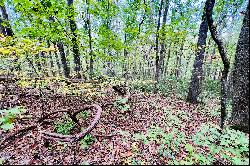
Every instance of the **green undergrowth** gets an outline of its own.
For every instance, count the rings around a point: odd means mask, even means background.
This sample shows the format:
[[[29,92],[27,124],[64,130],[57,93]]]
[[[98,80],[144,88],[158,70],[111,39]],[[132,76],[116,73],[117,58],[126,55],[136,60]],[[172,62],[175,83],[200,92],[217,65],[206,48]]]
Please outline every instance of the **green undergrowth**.
[[[152,146],[152,147],[156,148],[157,154],[161,160],[168,161],[167,164],[180,165],[191,165],[195,164],[204,165],[211,165],[217,161],[221,161],[225,164],[242,165],[249,165],[249,138],[244,133],[227,128],[223,132],[221,135],[218,131],[218,127],[212,124],[207,123],[202,125],[193,135],[185,135],[185,133],[175,128],[167,130],[158,126],[152,126],[148,129],[146,133],[140,133],[134,134],[133,139],[136,143],[138,141],[148,147]],[[147,158],[148,163],[153,164],[153,160]],[[130,159],[131,161],[136,160],[136,154],[135,157]]]
[[[174,94],[178,97],[184,99],[186,98],[188,92],[189,84],[189,80],[173,77],[167,77],[160,81],[157,85],[157,92],[163,95],[164,96],[168,96]],[[199,95],[199,100],[203,101],[207,99],[218,98],[220,94],[220,81],[216,80],[204,80],[204,82],[202,85],[202,92],[200,96]],[[155,88],[155,81],[151,80],[136,80],[130,82],[130,89],[134,90],[138,90],[142,92],[153,93]]]
[[[191,133],[186,133],[184,124],[188,119],[191,114],[178,110],[164,109],[164,119],[162,122],[152,124],[146,132],[136,133],[133,136],[133,144],[142,144],[144,148],[151,149],[156,149],[157,156],[159,156],[159,160],[155,161],[152,156],[141,159],[141,153],[143,153],[143,149],[133,150],[136,154],[128,160],[132,163],[140,164],[142,160],[149,164],[159,164],[159,162],[163,162],[164,164],[179,165],[209,165],[221,163],[221,164],[244,165],[249,165],[249,136],[242,132],[231,129],[227,126],[221,134],[219,131],[219,126],[211,122],[202,123],[201,126],[194,128]],[[206,110],[197,109],[196,111],[204,111],[204,116],[218,116],[213,113],[209,114],[208,109]],[[218,108],[218,104],[214,108]]]
[[[54,122],[54,128],[57,133],[67,135],[71,133],[72,129],[76,126],[75,122],[74,122],[67,116],[66,115],[62,116],[58,121]],[[84,120],[85,120],[89,117],[89,113],[88,111],[84,111],[80,113],[78,114],[80,115],[77,115],[78,120],[80,118],[82,118]]]
[[[22,116],[20,115],[26,111],[24,107],[18,106],[13,108],[0,110],[0,128],[5,131],[8,131],[14,128],[16,118],[20,116]]]

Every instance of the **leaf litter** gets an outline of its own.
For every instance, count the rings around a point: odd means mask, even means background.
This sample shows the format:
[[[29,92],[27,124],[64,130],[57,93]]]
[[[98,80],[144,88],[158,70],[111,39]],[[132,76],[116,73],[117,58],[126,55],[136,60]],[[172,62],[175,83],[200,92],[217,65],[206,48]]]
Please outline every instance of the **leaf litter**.
[[[177,98],[176,96],[167,97],[157,94],[146,94],[138,92],[131,96],[129,103],[129,108],[124,111],[113,105],[106,105],[103,109],[102,115],[97,125],[91,133],[94,139],[91,144],[83,148],[80,142],[72,143],[68,143],[43,139],[39,133],[40,130],[53,131],[55,130],[54,126],[50,123],[44,125],[37,129],[31,130],[22,136],[16,138],[6,147],[0,151],[0,156],[4,164],[33,164],[51,164],[55,165],[84,164],[142,164],[172,164],[173,160],[181,161],[196,151],[200,153],[208,153],[209,149],[204,146],[200,146],[194,143],[191,138],[200,130],[203,124],[210,123],[215,125],[219,124],[219,118],[209,113],[209,106],[205,106],[201,109],[199,105],[194,105]],[[74,110],[80,109],[82,105],[96,103],[102,106],[108,103],[115,103],[119,97],[115,92],[109,90],[107,95],[98,96],[92,100],[88,100],[83,96],[75,96],[56,94],[51,94],[31,89],[18,88],[14,89],[8,94],[2,97],[0,105],[1,109],[11,108],[15,106],[23,106],[27,111],[22,115],[24,119],[16,120],[14,129],[7,132],[0,130],[0,140],[3,140],[9,134],[34,123],[34,120],[51,112],[66,108]],[[88,111],[88,117],[81,120],[82,128],[87,127],[94,116],[94,112]],[[185,140],[180,142],[178,147],[173,143],[177,138]],[[135,139],[135,135],[144,136],[144,142],[139,139]],[[72,134],[80,131],[79,129],[74,128],[69,132]],[[170,140],[164,144],[160,141],[163,137]],[[217,162],[227,163],[217,157]],[[156,132],[158,126],[160,132]],[[182,132],[182,136],[176,135]],[[63,117],[63,113],[59,116]],[[151,130],[153,134],[149,134]]]

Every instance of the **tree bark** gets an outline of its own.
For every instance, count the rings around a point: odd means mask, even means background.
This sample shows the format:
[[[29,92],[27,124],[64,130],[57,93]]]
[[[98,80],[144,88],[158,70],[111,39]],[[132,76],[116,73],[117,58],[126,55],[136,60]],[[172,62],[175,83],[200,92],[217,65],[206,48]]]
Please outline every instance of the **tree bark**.
[[[58,69],[59,75],[61,75],[61,71],[62,71],[59,58],[58,54],[55,50],[54,55],[55,53],[56,64]],[[55,44],[53,44],[54,46],[55,48]]]
[[[128,80],[128,52],[126,48],[124,48],[124,57],[125,61],[123,65],[124,75],[124,77],[127,83]],[[127,35],[125,32],[124,37],[124,45],[126,45],[127,39]]]
[[[93,68],[94,68],[93,64],[94,65],[93,55],[94,57],[92,46],[92,42],[91,27],[90,17],[89,10],[89,6],[87,6],[87,26],[88,30],[89,44],[90,54],[89,52],[90,57],[89,68],[90,75],[90,79],[92,79],[94,74]],[[88,0],[86,0],[86,4],[89,5],[89,4]]]
[[[165,29],[167,17],[169,6],[170,2],[169,4],[169,0],[166,0],[164,12],[163,17],[163,21],[162,26],[163,32],[161,45],[160,56],[159,61],[160,75],[162,75],[164,71],[164,60],[166,51],[165,44],[166,46],[165,41]]]
[[[72,41],[73,51],[72,49],[73,54],[75,67],[74,69],[76,73],[76,77],[80,79],[81,77],[80,71],[81,67],[80,55],[79,50],[78,42],[77,38],[77,34],[76,29],[77,31],[77,26],[75,21],[74,14],[75,11],[73,5],[73,0],[67,0],[70,11],[71,10],[68,14],[69,24],[70,22],[70,27],[72,34]]]
[[[0,17],[0,27],[2,28],[0,28],[3,34],[7,36],[14,36],[14,34],[11,28],[11,24],[10,26],[8,15],[4,4],[2,1],[1,3],[3,3],[3,4],[0,4],[1,14],[2,12],[2,20]],[[4,21],[8,24],[5,26],[2,25],[2,21],[3,23]]]
[[[156,53],[155,68],[156,66],[155,76],[155,80],[158,84],[159,80],[160,72],[159,55],[159,37],[160,21],[162,13],[163,0],[161,0],[159,9],[158,14],[157,30],[156,31],[156,45],[155,47]],[[156,91],[156,88],[155,89]]]
[[[67,78],[69,78],[70,74],[70,70],[67,63],[66,56],[63,44],[60,42],[58,42],[57,45],[59,52],[60,52],[61,60],[63,68],[64,76]]]
[[[171,47],[172,43],[171,41],[169,45],[168,52],[166,62],[164,72],[164,73],[165,78],[168,74],[168,66],[171,52]]]
[[[176,61],[176,74],[175,74],[177,79],[178,77],[179,79],[181,72],[181,61],[183,53],[184,45],[184,41],[182,41],[180,51],[178,54],[179,55],[176,55],[177,60]]]
[[[226,92],[227,92],[226,89],[227,79],[230,66],[230,63],[227,57],[222,40],[219,38],[217,30],[213,23],[212,13],[215,2],[215,0],[207,0],[206,3],[205,8],[206,6],[206,15],[209,28],[212,37],[216,44],[217,44],[220,55],[224,66],[224,68],[222,72],[221,83],[221,121],[220,125],[221,129],[223,129],[226,116],[226,97],[227,99]]]
[[[202,21],[200,27],[198,40],[197,45],[197,50],[195,60],[193,67],[192,75],[191,80],[189,87],[189,93],[188,91],[187,101],[193,103],[198,103],[198,97],[201,91],[202,74],[203,72],[202,67],[204,58],[204,54],[205,50],[208,27],[206,16],[205,7],[202,18]]]
[[[249,133],[249,1],[248,3],[247,10],[245,15],[244,18],[236,50],[236,54],[234,66],[233,77],[233,107],[231,120],[231,124],[232,128],[240,130]]]
[[[50,63],[51,72],[52,76],[55,76],[54,65],[53,58],[52,57],[52,53],[53,52],[49,51],[49,55]],[[50,43],[48,40],[47,43],[48,47],[50,47]]]

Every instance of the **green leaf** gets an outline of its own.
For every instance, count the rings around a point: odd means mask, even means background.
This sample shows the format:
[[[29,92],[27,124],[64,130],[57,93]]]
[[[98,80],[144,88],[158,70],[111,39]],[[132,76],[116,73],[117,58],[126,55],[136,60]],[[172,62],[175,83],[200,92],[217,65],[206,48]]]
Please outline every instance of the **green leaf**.
[[[0,123],[1,121],[0,125],[2,123],[8,123],[9,121],[9,117],[2,117],[1,119],[0,117]]]
[[[186,144],[185,146],[186,150],[190,153],[193,152],[194,149],[192,145],[190,144]]]
[[[124,108],[123,106],[121,110],[123,111],[127,111],[130,107],[129,105],[125,105]]]
[[[5,160],[2,158],[0,158],[0,165],[4,165],[3,164]]]
[[[16,114],[20,114],[21,113],[21,109],[18,107],[16,107],[11,109],[10,108],[9,113]]]
[[[128,99],[129,98],[121,98],[123,99],[119,99],[118,102],[122,104],[123,104],[127,103]]]
[[[232,164],[235,165],[243,165],[243,163],[240,158],[234,157],[232,159]]]
[[[7,131],[14,128],[14,127],[13,123],[6,123],[2,125],[1,124],[1,128],[6,131]]]

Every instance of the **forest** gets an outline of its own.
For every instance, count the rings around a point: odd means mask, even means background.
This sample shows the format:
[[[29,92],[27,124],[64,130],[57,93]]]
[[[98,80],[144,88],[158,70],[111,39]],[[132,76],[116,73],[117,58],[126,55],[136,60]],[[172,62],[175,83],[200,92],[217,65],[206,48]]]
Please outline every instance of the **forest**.
[[[249,0],[244,0],[0,0],[0,165],[249,165]]]

